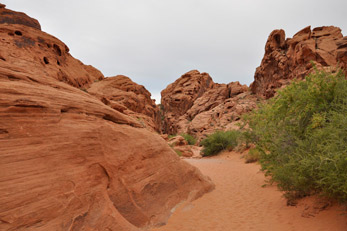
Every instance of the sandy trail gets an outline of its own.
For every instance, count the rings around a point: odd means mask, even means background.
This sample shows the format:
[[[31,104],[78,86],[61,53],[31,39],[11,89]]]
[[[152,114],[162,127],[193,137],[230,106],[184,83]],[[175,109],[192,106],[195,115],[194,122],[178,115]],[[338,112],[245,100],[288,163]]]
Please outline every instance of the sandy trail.
[[[231,153],[225,153],[221,156],[207,159],[187,159],[186,161],[199,168],[203,174],[207,175],[213,180],[216,185],[216,189],[193,202],[182,204],[173,214],[170,218],[167,225],[151,230],[155,231],[253,231],[347,231],[347,217],[346,212],[340,207],[335,206],[306,218],[301,215],[309,210],[306,203],[302,202],[296,207],[286,205],[286,201],[282,196],[275,186],[269,186],[263,187],[265,178],[263,173],[259,171],[260,167],[256,164],[244,164],[239,154]]]

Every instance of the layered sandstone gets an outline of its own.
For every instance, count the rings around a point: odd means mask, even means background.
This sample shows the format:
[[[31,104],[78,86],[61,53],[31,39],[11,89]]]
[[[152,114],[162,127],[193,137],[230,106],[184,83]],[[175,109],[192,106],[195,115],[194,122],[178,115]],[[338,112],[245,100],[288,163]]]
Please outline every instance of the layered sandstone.
[[[335,68],[338,67],[347,68],[347,60],[346,56],[347,52],[346,37],[343,37],[340,28],[331,26],[327,27],[318,27],[311,30],[310,25],[297,33],[291,38],[286,39],[284,30],[274,30],[269,36],[265,48],[265,53],[260,66],[256,69],[254,82],[250,86],[252,92],[263,98],[268,98],[273,97],[277,89],[288,84],[293,78],[302,79],[313,70],[311,61],[319,68],[331,67]]]
[[[161,121],[160,117],[159,108],[151,98],[151,94],[146,90],[144,86],[134,83],[131,79],[127,77],[122,75],[117,75],[119,76],[105,78],[104,80],[95,82],[86,90],[90,93],[96,96],[103,102],[107,105],[114,109],[132,117],[136,119],[147,128],[160,132],[161,125]]]
[[[200,140],[207,135],[212,133],[216,130],[223,130],[237,128],[235,125],[242,114],[251,110],[256,107],[256,97],[251,93],[246,85],[242,85],[238,82],[232,82],[228,84],[220,84],[214,83],[211,77],[206,73],[201,73],[195,70],[183,75],[173,83],[169,85],[166,89],[162,91],[162,108],[164,115],[164,132],[171,134],[188,133],[193,135]]]
[[[96,81],[103,79],[102,74],[91,66],[86,66],[71,56],[66,45],[54,37],[25,24],[10,24],[6,22],[0,25],[0,51],[1,55],[0,62],[0,230],[115,230],[120,231],[137,230],[142,227],[161,224],[165,222],[172,208],[183,200],[196,198],[213,188],[213,184],[195,168],[180,160],[177,155],[160,136],[143,128],[139,121],[112,108],[84,90]],[[17,13],[12,11],[11,16],[16,17]]]

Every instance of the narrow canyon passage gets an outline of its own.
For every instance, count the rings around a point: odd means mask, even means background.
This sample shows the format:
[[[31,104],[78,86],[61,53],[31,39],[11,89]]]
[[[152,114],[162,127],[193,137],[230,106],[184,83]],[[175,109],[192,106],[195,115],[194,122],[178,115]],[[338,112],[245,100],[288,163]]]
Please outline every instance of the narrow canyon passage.
[[[216,185],[216,189],[193,202],[180,205],[170,218],[167,225],[151,230],[155,231],[249,231],[343,231],[347,231],[347,214],[342,207],[334,206],[322,211],[318,213],[315,212],[312,205],[312,198],[303,199],[296,207],[286,205],[286,200],[282,197],[282,193],[277,190],[276,186],[269,186],[263,187],[265,178],[258,164],[245,164],[243,159],[240,159],[240,155],[235,153],[224,153],[220,156],[206,159],[187,159],[186,161],[200,169],[202,173],[209,176]]]

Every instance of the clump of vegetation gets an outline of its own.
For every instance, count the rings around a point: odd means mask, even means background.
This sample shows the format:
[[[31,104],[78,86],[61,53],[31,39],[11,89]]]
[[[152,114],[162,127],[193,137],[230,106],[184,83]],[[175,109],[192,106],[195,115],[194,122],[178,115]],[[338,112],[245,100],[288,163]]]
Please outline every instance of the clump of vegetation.
[[[316,70],[316,73],[310,74],[305,81],[295,81],[281,91],[277,96],[270,100],[266,104],[260,105],[258,109],[245,117],[252,130],[260,157],[260,162],[265,173],[271,176],[273,181],[277,182],[280,189],[286,192],[287,198],[300,197],[315,193],[323,194],[329,197],[337,199],[341,202],[347,202],[347,81],[342,72],[329,73]]]
[[[245,160],[245,163],[253,163],[259,161],[260,157],[260,153],[258,149],[257,148],[253,148],[248,151],[248,153],[244,156]]]
[[[174,150],[178,156],[182,156],[182,152],[178,150],[174,149]]]
[[[184,133],[181,133],[183,134],[179,134],[188,142],[189,145],[195,145],[196,141],[195,137],[192,136],[192,135]]]
[[[168,139],[170,139],[177,136],[177,134],[171,134],[173,135],[168,135]]]
[[[236,130],[232,130],[230,131],[216,131],[216,132],[212,134],[207,136],[208,137],[203,140],[202,140],[200,144],[204,147],[203,148],[202,152],[203,156],[208,156],[215,155],[224,150],[231,150],[235,148],[238,144],[238,140],[240,136],[241,132]]]

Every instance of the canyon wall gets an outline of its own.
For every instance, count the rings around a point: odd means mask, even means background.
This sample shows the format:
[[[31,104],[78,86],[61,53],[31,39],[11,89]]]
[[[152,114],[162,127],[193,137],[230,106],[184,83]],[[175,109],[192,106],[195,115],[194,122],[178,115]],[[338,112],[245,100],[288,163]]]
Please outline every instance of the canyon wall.
[[[213,183],[196,169],[178,158],[176,154],[159,135],[145,128],[140,121],[113,107],[113,95],[107,92],[108,87],[101,85],[115,79],[105,80],[101,72],[91,66],[87,66],[71,56],[66,45],[55,37],[41,31],[37,21],[23,14],[8,10],[1,4],[0,11],[0,191],[0,230],[105,230],[126,231],[165,223],[172,209],[183,200],[192,200],[213,189]],[[133,108],[125,102],[120,104],[130,110],[150,116],[154,114],[151,104],[147,107]],[[135,98],[148,95],[140,86],[130,91],[141,91]],[[99,92],[106,100],[100,99]]]

